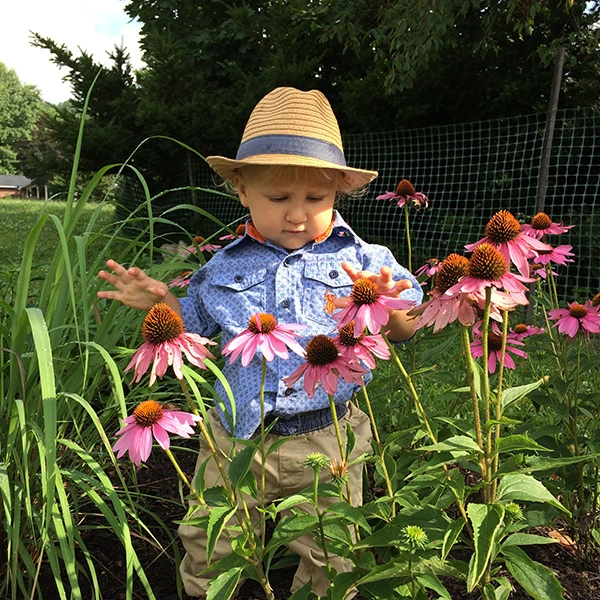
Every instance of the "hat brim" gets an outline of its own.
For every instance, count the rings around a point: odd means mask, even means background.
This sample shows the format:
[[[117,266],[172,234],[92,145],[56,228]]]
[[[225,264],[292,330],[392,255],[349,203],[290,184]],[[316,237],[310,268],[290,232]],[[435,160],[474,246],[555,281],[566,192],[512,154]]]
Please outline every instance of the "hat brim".
[[[243,160],[235,160],[220,156],[210,156],[205,159],[211,168],[225,180],[230,180],[239,169],[252,165],[271,166],[277,165],[284,166],[295,166],[332,169],[339,171],[343,174],[343,181],[339,191],[353,191],[365,186],[378,176],[378,172],[369,170],[353,168],[322,160],[311,157],[296,155],[272,154],[255,155]]]

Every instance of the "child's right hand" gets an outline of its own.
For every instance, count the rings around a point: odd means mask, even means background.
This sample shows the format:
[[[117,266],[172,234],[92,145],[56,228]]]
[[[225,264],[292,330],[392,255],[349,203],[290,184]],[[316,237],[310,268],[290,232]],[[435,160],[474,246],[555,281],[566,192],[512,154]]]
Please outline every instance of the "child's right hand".
[[[116,290],[98,291],[97,296],[104,299],[117,300],[128,306],[136,309],[148,311],[158,302],[168,302],[167,296],[171,295],[167,286],[163,283],[150,277],[141,269],[134,267],[127,269],[113,260],[108,260],[106,264],[113,273],[102,270],[98,273],[99,277],[114,287]]]

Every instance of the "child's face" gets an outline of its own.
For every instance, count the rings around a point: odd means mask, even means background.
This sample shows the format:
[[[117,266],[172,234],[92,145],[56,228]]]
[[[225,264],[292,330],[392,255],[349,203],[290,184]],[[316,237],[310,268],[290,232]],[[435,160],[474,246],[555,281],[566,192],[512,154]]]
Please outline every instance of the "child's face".
[[[244,169],[235,179],[242,204],[249,208],[254,226],[265,239],[290,251],[300,248],[324,233],[331,223],[337,188],[337,172],[311,168],[278,168],[276,177],[271,177],[268,171],[269,167],[250,167]]]

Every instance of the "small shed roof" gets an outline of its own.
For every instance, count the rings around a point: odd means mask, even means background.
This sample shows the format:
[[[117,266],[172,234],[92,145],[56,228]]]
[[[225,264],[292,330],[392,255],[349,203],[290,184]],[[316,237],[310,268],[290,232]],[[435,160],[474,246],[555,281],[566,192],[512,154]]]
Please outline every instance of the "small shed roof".
[[[0,188],[8,188],[21,189],[31,185],[32,181],[28,178],[24,176],[20,175],[4,175],[0,174]]]

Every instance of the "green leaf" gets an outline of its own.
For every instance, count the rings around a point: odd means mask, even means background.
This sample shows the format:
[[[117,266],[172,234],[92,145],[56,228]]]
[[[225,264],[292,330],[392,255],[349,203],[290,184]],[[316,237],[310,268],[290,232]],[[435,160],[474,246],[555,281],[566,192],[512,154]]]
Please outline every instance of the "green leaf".
[[[417,450],[424,451],[452,451],[457,450],[474,452],[478,453],[482,453],[482,451],[475,440],[468,436],[458,435],[432,445],[422,447]]]
[[[267,545],[265,552],[268,552],[288,543],[310,532],[314,531],[318,523],[317,517],[313,515],[303,514],[283,517],[276,526],[271,539]]]
[[[564,600],[563,589],[556,577],[548,568],[532,560],[524,551],[517,547],[503,548],[502,553],[506,559],[505,563],[508,570],[513,577],[534,600]]]
[[[545,544],[552,544],[557,543],[557,540],[545,536],[523,533],[514,533],[504,540],[502,544],[502,548],[513,546],[515,546]]]
[[[215,548],[215,546],[223,531],[223,529],[229,519],[235,514],[237,507],[222,506],[220,507],[215,507],[210,509],[209,516],[209,521],[206,534],[207,538],[206,557],[207,563],[210,563],[211,558]]]
[[[361,511],[357,508],[352,506],[345,502],[339,502],[329,506],[327,509],[326,514],[332,513],[341,516],[346,520],[361,527],[365,531],[369,534],[371,533],[371,528]]]
[[[280,502],[277,506],[277,512],[289,509],[300,504],[310,502],[310,497],[300,494],[296,494],[286,498]]]
[[[542,384],[546,382],[547,378],[544,377],[535,382],[503,390],[502,394],[501,403],[503,409],[527,395],[529,393],[539,388]]]
[[[289,600],[310,600],[318,598],[312,591],[312,581],[309,582],[294,592],[289,596]]]
[[[509,435],[511,436],[502,437],[497,440],[495,454],[514,452],[523,450],[544,451],[549,451],[549,449],[537,443],[537,442],[525,435]]]
[[[439,596],[439,598],[443,598],[447,600],[452,600],[452,599],[447,589],[445,588],[436,575],[433,574],[429,575],[420,575],[415,578],[421,586],[425,588],[431,589],[436,592]]]
[[[496,538],[503,524],[504,507],[497,504],[478,504],[470,503],[467,508],[467,513],[473,525],[473,540],[475,548],[475,552],[470,561],[467,582],[467,589],[470,593],[479,582],[485,571],[492,555],[492,551],[496,542]]]
[[[515,500],[547,503],[555,507],[568,514],[570,513],[545,487],[542,483],[530,475],[522,474],[510,474],[501,478],[497,492],[497,500]]]
[[[236,454],[232,460],[229,467],[229,476],[232,487],[237,488],[240,482],[244,479],[250,468],[254,455],[257,450],[256,446],[248,446]]]
[[[236,568],[221,572],[217,577],[216,577],[210,581],[207,592],[206,600],[229,600],[234,594],[242,572],[242,568]]]
[[[461,517],[450,524],[444,536],[443,544],[442,548],[441,557],[442,560],[446,560],[447,556],[454,545],[460,534],[465,524],[465,520]]]

